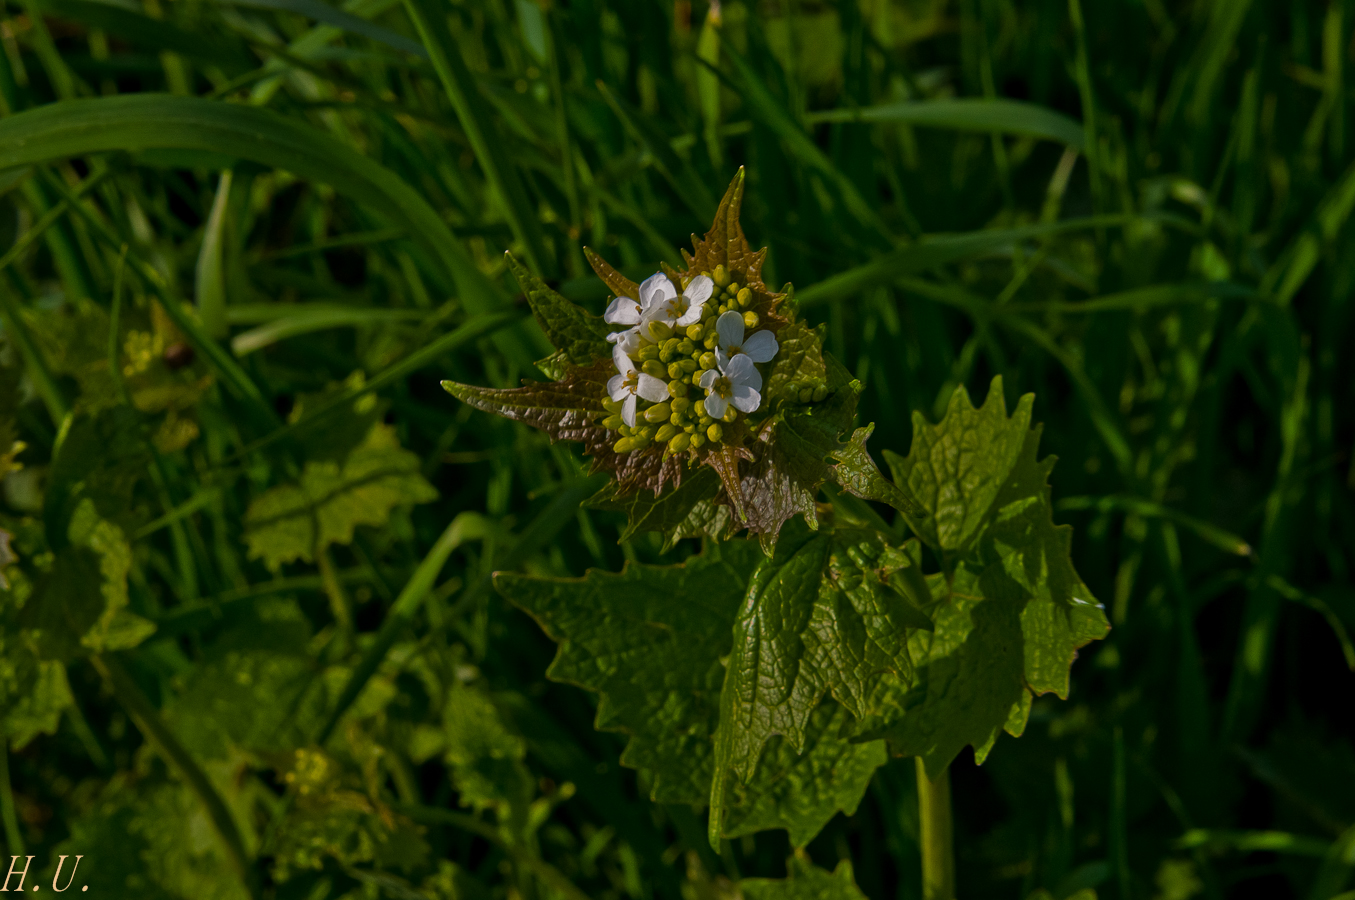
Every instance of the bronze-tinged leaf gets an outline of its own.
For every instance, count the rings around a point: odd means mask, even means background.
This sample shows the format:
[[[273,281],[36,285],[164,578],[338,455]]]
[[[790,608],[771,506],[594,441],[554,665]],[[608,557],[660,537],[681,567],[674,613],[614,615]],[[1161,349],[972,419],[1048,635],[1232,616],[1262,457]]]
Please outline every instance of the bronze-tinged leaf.
[[[752,458],[751,452],[740,444],[731,443],[723,445],[708,452],[705,458],[705,464],[711,467],[720,477],[724,490],[724,496],[732,507],[739,522],[747,524],[748,518],[739,471],[739,460]]]
[[[682,252],[691,274],[713,271],[717,265],[722,265],[742,283],[752,286],[765,287],[762,282],[761,271],[767,250],[752,251],[739,221],[745,181],[745,170],[741,167],[728,188],[718,207],[713,225],[701,241],[693,234],[694,253]]]
[[[639,300],[639,285],[627,278],[609,264],[599,255],[590,248],[584,246],[584,253],[587,260],[597,275],[603,281],[614,296],[620,297],[624,296]]]
[[[611,449],[619,435],[603,427],[600,420],[608,414],[601,403],[606,396],[607,381],[615,372],[609,357],[582,367],[568,366],[563,379],[553,382],[532,382],[516,389],[494,389],[443,381],[442,386],[455,397],[473,407],[533,426],[547,433],[552,439],[583,442],[585,452],[593,458],[592,472],[603,470],[613,473],[617,481],[617,493],[622,496],[644,488],[659,494],[667,485],[680,485],[685,466],[676,457],[662,458],[662,445],[655,445],[643,451],[618,454]]]

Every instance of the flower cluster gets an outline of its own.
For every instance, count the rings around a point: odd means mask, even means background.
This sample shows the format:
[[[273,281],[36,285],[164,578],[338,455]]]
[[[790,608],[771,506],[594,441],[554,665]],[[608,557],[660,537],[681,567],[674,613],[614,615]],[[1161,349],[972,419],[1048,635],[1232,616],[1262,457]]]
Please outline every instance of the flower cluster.
[[[604,317],[607,324],[631,326],[610,335],[617,374],[608,381],[603,426],[620,434],[612,449],[619,454],[645,449],[655,442],[666,445],[664,456],[701,449],[706,443],[721,444],[725,437],[725,426],[760,409],[763,380],[757,364],[770,362],[780,349],[771,330],[756,330],[760,323],[752,292],[721,264],[713,272],[684,279],[679,287],[664,273],[655,274],[639,285],[638,298],[619,296],[610,305]]]

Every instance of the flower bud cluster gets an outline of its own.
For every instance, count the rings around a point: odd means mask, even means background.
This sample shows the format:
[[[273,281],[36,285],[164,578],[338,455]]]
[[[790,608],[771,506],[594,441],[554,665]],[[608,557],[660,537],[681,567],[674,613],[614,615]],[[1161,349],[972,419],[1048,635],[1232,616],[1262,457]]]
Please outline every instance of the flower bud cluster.
[[[603,403],[607,413],[601,424],[620,435],[613,445],[615,453],[629,453],[662,443],[665,455],[699,451],[708,444],[722,444],[732,423],[761,407],[762,377],[753,364],[769,362],[778,350],[774,335],[765,329],[743,338],[761,324],[752,290],[720,264],[714,270],[683,281],[681,295],[652,279],[641,286],[641,301],[619,298],[612,308],[625,311],[608,320],[627,323],[639,320],[632,329],[612,336],[619,349],[624,349],[626,357],[617,356],[618,371],[627,379],[616,383],[634,386],[630,394],[635,395],[642,375],[665,384],[668,397],[630,396],[612,389]]]

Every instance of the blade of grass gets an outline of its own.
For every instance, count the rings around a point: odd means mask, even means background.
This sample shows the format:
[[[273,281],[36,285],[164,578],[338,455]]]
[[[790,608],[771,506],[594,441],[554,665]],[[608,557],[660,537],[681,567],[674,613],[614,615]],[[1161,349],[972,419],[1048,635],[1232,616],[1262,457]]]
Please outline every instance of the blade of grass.
[[[983,133],[998,132],[1056,141],[1080,151],[1085,147],[1086,134],[1082,124],[1058,112],[1033,103],[999,98],[989,99],[962,98],[920,101],[907,101],[857,108],[836,109],[811,112],[805,116],[809,124],[855,122],[905,124],[959,131]]]
[[[462,303],[474,313],[500,308],[505,298],[476,265],[464,247],[423,197],[389,170],[301,121],[251,106],[164,95],[140,94],[53,103],[0,120],[0,169],[45,161],[130,149],[186,149],[215,152],[290,171],[333,185],[338,191],[381,212],[421,243],[442,263],[457,286]]]
[[[253,329],[234,336],[231,341],[232,352],[237,356],[245,356],[288,338],[334,328],[353,327],[357,328],[380,324],[424,319],[428,317],[426,312],[420,310],[346,307],[309,303],[297,304],[299,308]]]
[[[1245,557],[1255,556],[1249,543],[1240,537],[1200,519],[1143,498],[1122,494],[1099,497],[1075,496],[1062,498],[1054,503],[1057,510],[1095,510],[1103,512],[1118,510],[1147,518],[1165,519],[1185,528],[1207,542],[1230,554]]]
[[[195,282],[195,298],[204,329],[211,338],[224,338],[229,332],[226,317],[226,286],[223,266],[224,232],[227,222],[227,213],[234,171],[227,169],[221,173],[214,201],[205,226],[203,239],[197,262]]]
[[[511,161],[503,151],[505,145],[498,134],[494,121],[487,114],[476,83],[447,31],[445,14],[423,0],[405,0],[405,9],[428,54],[487,181],[498,197],[516,240],[522,245],[522,255],[537,273],[545,276],[553,273],[544,268],[550,262],[541,234],[539,218],[529,203],[518,174]]]
[[[454,520],[426,556],[391,608],[376,637],[351,675],[317,739],[317,743],[324,745],[342,717],[375,673],[394,644],[412,622],[448,556],[464,539],[458,520]],[[581,502],[599,490],[606,479],[602,473],[573,482],[563,489],[527,527],[496,563],[505,568],[514,567],[556,535],[564,525],[573,520]],[[453,621],[487,594],[492,586],[492,573],[487,573],[461,596],[447,615],[448,622]]]
[[[794,156],[803,164],[821,174],[838,194],[841,201],[853,218],[889,245],[894,244],[894,238],[871,204],[862,196],[853,182],[841,172],[771,93],[745,58],[721,34],[721,48],[729,59],[735,74],[733,86],[743,97],[752,116],[777,135]],[[705,61],[697,57],[702,68],[709,68]]]
[[[454,331],[439,338],[389,367],[359,387],[352,388],[307,412],[302,419],[285,425],[248,445],[224,464],[231,463],[300,430],[310,427],[321,419],[366,394],[383,388],[431,364],[459,347],[476,339],[490,335],[502,328],[521,321],[523,317],[514,313],[499,313],[474,318]]]
[[[850,296],[862,294],[870,287],[891,282],[899,278],[997,250],[1019,242],[1066,232],[1128,224],[1136,218],[1127,216],[1101,216],[1006,229],[994,229],[948,235],[925,236],[915,244],[901,248],[863,265],[848,270],[797,292],[796,299],[801,306],[811,306],[845,299]]]

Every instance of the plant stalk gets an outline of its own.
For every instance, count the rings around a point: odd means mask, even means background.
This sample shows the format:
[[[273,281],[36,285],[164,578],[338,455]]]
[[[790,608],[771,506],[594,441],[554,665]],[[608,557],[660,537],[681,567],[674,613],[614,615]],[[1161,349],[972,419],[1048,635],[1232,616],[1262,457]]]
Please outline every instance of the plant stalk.
[[[921,756],[915,758],[919,802],[920,842],[922,869],[922,900],[955,900],[955,874],[951,798],[948,769],[944,769],[934,782],[928,776]]]

